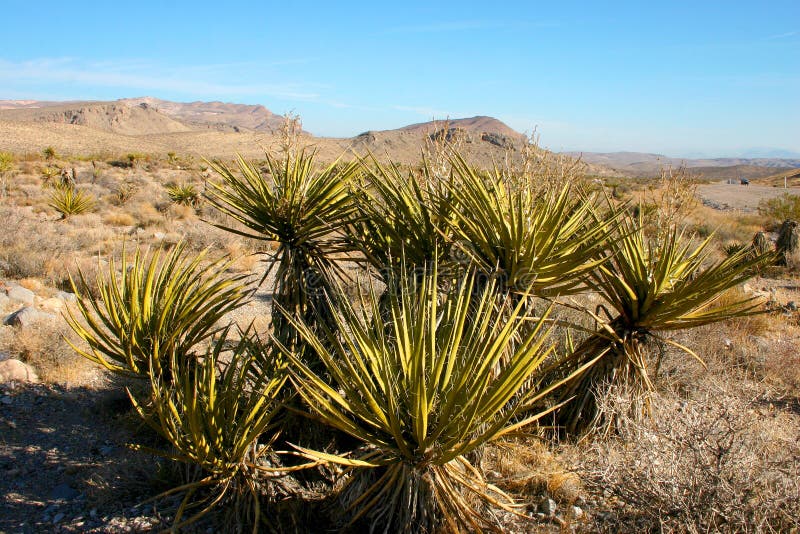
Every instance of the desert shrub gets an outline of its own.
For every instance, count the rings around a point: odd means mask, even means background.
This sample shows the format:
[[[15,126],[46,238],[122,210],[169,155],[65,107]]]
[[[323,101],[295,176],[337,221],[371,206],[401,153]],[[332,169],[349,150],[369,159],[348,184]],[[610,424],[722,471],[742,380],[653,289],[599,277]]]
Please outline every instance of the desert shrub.
[[[343,233],[358,215],[350,191],[350,182],[359,170],[356,162],[339,167],[339,161],[316,171],[313,156],[302,151],[295,155],[287,155],[283,162],[266,155],[271,179],[266,179],[256,165],[241,158],[237,160],[239,173],[235,173],[219,160],[210,164],[222,178],[221,185],[210,181],[207,199],[215,207],[239,225],[217,224],[219,228],[253,239],[279,243],[270,260],[272,264],[265,272],[262,283],[275,267],[274,302],[294,317],[299,317],[313,325],[330,317],[330,304],[326,296],[335,276],[342,273],[337,259],[354,249]],[[274,313],[274,333],[286,344],[291,346],[298,341],[293,329]]]
[[[380,295],[372,285],[356,309],[345,297],[333,313],[339,337],[329,329],[324,339],[308,325],[286,316],[317,353],[333,383],[310,368],[288,348],[283,350],[292,361],[293,381],[315,417],[361,441],[364,446],[350,455],[334,455],[303,449],[308,458],[342,464],[352,469],[343,491],[353,523],[364,517],[373,526],[391,532],[498,528],[492,515],[484,512],[493,506],[512,510],[512,498],[487,482],[479,469],[467,457],[491,441],[539,419],[543,413],[522,413],[550,390],[524,388],[551,350],[546,344],[548,335],[544,316],[523,333],[522,302],[508,311],[498,307],[493,284],[478,296],[474,291],[474,275],[464,277],[440,298],[438,273],[435,266],[420,277],[390,280],[401,287],[389,290],[388,324],[378,312]]]
[[[628,420],[620,426],[619,436],[603,441],[596,441],[582,448],[579,455],[585,483],[597,492],[605,492],[621,504],[594,527],[608,531],[725,532],[791,532],[800,525],[800,489],[796,482],[797,471],[800,466],[800,447],[790,428],[781,424],[782,415],[752,417],[752,413],[761,409],[721,388],[708,385],[699,400],[661,397],[654,404],[654,417],[647,422]],[[624,389],[614,389],[603,401],[602,409],[610,413],[621,413],[620,407],[632,399]]]
[[[262,496],[269,493],[268,477],[276,471],[267,464],[277,432],[276,423],[283,397],[282,390],[286,378],[285,367],[268,346],[248,332],[239,332],[239,339],[226,355],[230,330],[225,330],[198,362],[185,360],[176,352],[170,352],[168,363],[172,380],[167,382],[152,359],[147,373],[150,383],[149,395],[144,399],[132,399],[141,418],[172,446],[166,450],[144,449],[199,470],[199,474],[186,483],[160,494],[156,499],[178,492],[184,493],[184,498],[174,518],[173,530],[184,527],[198,520],[217,505],[226,504],[234,511],[233,526],[249,526],[256,532],[262,519],[260,504]]]
[[[405,267],[415,268],[436,263],[443,270],[450,258],[454,218],[451,196],[445,185],[446,179],[436,176],[426,161],[420,172],[409,171],[406,175],[398,165],[383,166],[373,158],[370,166],[365,166],[366,184],[360,184],[354,194],[360,197],[357,205],[362,216],[348,227],[349,236],[366,259],[378,272],[391,276],[400,274],[398,270]]]
[[[190,184],[169,184],[165,186],[169,197],[172,202],[180,205],[198,207],[201,200],[201,198],[194,185]]]
[[[50,196],[48,205],[61,214],[61,218],[65,219],[73,215],[78,215],[93,210],[96,204],[95,198],[89,194],[72,186],[67,186],[61,185],[54,188]]]
[[[560,189],[536,191],[525,183],[520,184],[496,171],[490,175],[484,175],[469,165],[461,157],[453,157],[452,164],[457,177],[452,186],[452,195],[456,217],[455,228],[456,245],[475,266],[479,267],[485,279],[500,278],[503,289],[519,294],[529,292],[537,296],[565,294],[582,291],[582,277],[601,263],[606,239],[614,227],[617,215],[612,211],[605,215],[600,214],[591,198],[586,198],[568,185]]]
[[[87,384],[91,378],[90,374],[94,366],[89,362],[75,353],[64,339],[70,334],[69,329],[59,317],[51,317],[37,321],[23,329],[14,329],[12,337],[4,348],[14,357],[20,359],[34,368],[39,378],[46,382],[59,383],[73,386]]]
[[[91,290],[82,272],[72,286],[77,296],[78,315],[69,310],[68,323],[89,348],[72,345],[78,353],[112,371],[145,378],[154,370],[159,372],[173,357],[182,362],[197,356],[198,345],[207,340],[220,330],[218,323],[224,315],[240,306],[249,296],[243,276],[224,275],[227,264],[223,259],[205,263],[204,253],[189,259],[183,257],[184,246],[179,244],[163,258],[160,250],[150,254],[137,249],[132,260],[123,252],[118,274],[115,260],[109,259],[108,273],[98,278],[99,300],[95,300],[89,296]]]
[[[59,156],[58,155],[54,147],[50,146],[46,146],[42,151],[42,154],[47,161],[55,159]]]
[[[663,336],[667,332],[689,328],[756,312],[758,303],[753,297],[719,304],[719,299],[730,289],[751,277],[753,270],[774,261],[774,255],[752,255],[749,249],[744,249],[717,263],[707,265],[710,237],[696,246],[675,228],[662,230],[658,236],[646,237],[644,227],[627,220],[616,238],[609,240],[610,260],[589,273],[588,285],[609,304],[597,308],[597,319],[603,326],[565,357],[560,367],[567,372],[599,357],[597,363],[562,392],[562,400],[570,402],[558,415],[568,433],[580,433],[601,426],[608,430],[613,426],[614,418],[606,418],[596,410],[596,401],[608,383],[621,384],[632,391],[638,391],[629,407],[631,416],[646,415],[649,404],[647,392],[652,391],[652,368],[658,366],[658,360],[652,361],[648,356],[647,343],[677,346],[692,357],[700,358],[691,350]]]
[[[775,227],[781,222],[788,219],[800,220],[800,196],[786,193],[781,196],[769,199],[764,199],[759,203],[758,210],[760,214],[768,219],[769,226]]]

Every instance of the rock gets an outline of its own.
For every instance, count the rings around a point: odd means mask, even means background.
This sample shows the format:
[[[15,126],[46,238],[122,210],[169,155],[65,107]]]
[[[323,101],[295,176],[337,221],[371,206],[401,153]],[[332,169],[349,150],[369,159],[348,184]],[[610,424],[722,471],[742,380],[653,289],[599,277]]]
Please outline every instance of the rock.
[[[69,303],[73,303],[77,301],[77,297],[74,293],[63,291],[58,291],[53,297]]]
[[[31,383],[36,383],[39,379],[32,367],[16,359],[10,359],[0,362],[0,383],[5,383],[13,381]]]
[[[66,483],[62,483],[51,490],[51,498],[57,500],[70,500],[75,499],[79,495],[78,491],[74,489]]]
[[[52,312],[58,312],[65,306],[65,301],[61,299],[54,297],[46,299],[40,303],[40,307],[44,310]]]
[[[539,512],[547,516],[554,516],[557,510],[557,503],[551,498],[545,496],[539,504]]]
[[[22,303],[28,306],[33,306],[35,299],[35,292],[20,286],[11,286],[6,289],[6,294],[9,299]]]
[[[8,405],[12,404],[13,400],[10,396],[7,395],[0,398],[0,403],[5,404],[3,405]]]
[[[154,238],[157,240],[163,240],[166,236],[166,234],[162,232],[155,232],[154,234]]]
[[[26,306],[6,317],[3,324],[10,326],[26,327],[36,322],[54,318],[55,316],[49,313],[42,312],[30,306]]]
[[[62,512],[60,512],[54,516],[52,520],[52,523],[55,524],[59,523],[65,516],[66,515]]]
[[[790,301],[786,304],[786,308],[790,311],[796,311],[798,310],[798,306],[795,301]]]
[[[584,512],[582,508],[578,506],[574,505],[571,508],[572,517],[576,519],[580,519],[584,516]]]

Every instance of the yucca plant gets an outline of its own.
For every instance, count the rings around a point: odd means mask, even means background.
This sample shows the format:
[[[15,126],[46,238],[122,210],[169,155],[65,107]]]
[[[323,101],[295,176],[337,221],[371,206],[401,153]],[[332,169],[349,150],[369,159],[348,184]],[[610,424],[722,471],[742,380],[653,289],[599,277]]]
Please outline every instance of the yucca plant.
[[[381,531],[430,532],[442,527],[452,531],[496,527],[491,515],[482,513],[488,505],[514,510],[513,499],[489,483],[467,456],[481,447],[541,418],[544,412],[519,415],[561,384],[555,383],[543,390],[523,390],[551,350],[547,343],[549,331],[543,317],[522,332],[521,304],[509,310],[501,309],[491,283],[480,296],[474,292],[474,274],[464,277],[441,297],[441,282],[435,265],[419,277],[392,278],[389,284],[400,284],[389,292],[388,324],[378,310],[380,296],[373,286],[360,300],[358,311],[344,298],[334,314],[337,335],[330,329],[324,338],[307,325],[288,316],[305,341],[316,350],[330,378],[324,378],[285,347],[284,351],[291,360],[292,381],[315,417],[363,442],[363,446],[351,455],[335,455],[301,449],[307,458],[347,465],[351,471],[343,493],[353,523],[364,517]]]
[[[61,185],[54,187],[49,199],[48,205],[60,213],[63,219],[90,211],[94,208],[96,203],[94,197],[90,194],[76,188],[70,185]]]
[[[144,421],[171,445],[168,450],[160,450],[139,446],[133,446],[186,465],[194,472],[194,479],[156,496],[153,500],[183,492],[184,497],[174,517],[173,531],[196,521],[220,504],[225,504],[233,515],[229,530],[236,531],[249,524],[256,533],[262,518],[260,500],[271,493],[270,479],[286,471],[272,467],[269,457],[273,452],[272,446],[277,436],[283,385],[286,379],[285,364],[273,352],[270,347],[248,331],[240,332],[232,348],[228,347],[229,329],[225,329],[197,362],[188,362],[172,352],[168,362],[173,380],[167,383],[151,358],[149,398],[137,399],[129,392],[133,404]]]
[[[216,225],[225,230],[251,238],[279,243],[262,281],[275,269],[274,302],[295,317],[299,317],[311,325],[330,317],[326,294],[335,276],[344,274],[338,262],[344,255],[352,251],[352,246],[345,237],[344,229],[359,216],[350,191],[350,182],[358,172],[358,162],[343,164],[338,161],[321,169],[315,169],[313,155],[302,151],[279,162],[267,153],[266,162],[269,178],[264,177],[258,165],[238,157],[238,174],[220,161],[210,162],[211,167],[222,177],[222,184],[209,183],[208,198],[212,205],[238,222],[242,226]],[[289,345],[296,342],[294,330],[286,325],[278,314],[273,313],[273,325],[280,338]]]
[[[197,208],[199,206],[201,198],[194,185],[190,184],[170,184],[166,186],[167,194],[172,202],[181,205],[189,206]]]
[[[107,275],[98,276],[99,300],[91,298],[92,289],[80,271],[78,282],[71,278],[73,290],[78,296],[77,303],[78,316],[68,309],[67,320],[72,328],[88,345],[88,349],[72,345],[78,353],[112,371],[146,378],[152,366],[157,370],[174,357],[181,361],[195,357],[197,346],[210,338],[224,326],[219,324],[227,313],[242,305],[250,295],[244,276],[226,273],[226,259],[206,262],[206,251],[190,259],[184,257],[185,245],[181,243],[163,257],[160,249],[152,253],[142,253],[138,247],[131,261],[124,250],[118,272],[116,262],[110,258]]]
[[[592,199],[569,187],[540,193],[527,184],[502,175],[498,170],[489,174],[481,173],[472,167],[461,157],[456,155],[451,162],[458,179],[452,193],[457,215],[456,236],[459,246],[482,273],[484,278],[496,278],[500,280],[502,289],[517,294],[529,293],[537,296],[552,296],[569,294],[583,289],[582,281],[585,275],[599,266],[604,260],[605,242],[616,224],[616,214],[612,210],[601,216]]]
[[[608,303],[608,310],[602,305],[598,310],[605,310],[606,318],[596,317],[603,327],[584,341],[561,363],[562,375],[601,355],[599,362],[560,393],[562,400],[573,399],[560,413],[560,420],[568,434],[577,434],[601,426],[608,430],[613,422],[600,420],[596,408],[596,398],[608,384],[632,388],[637,402],[630,415],[637,417],[647,414],[647,392],[652,389],[651,375],[659,362],[649,356],[648,342],[653,341],[672,345],[703,362],[694,351],[665,337],[668,332],[704,325],[756,312],[759,304],[754,298],[739,299],[720,305],[715,304],[724,293],[751,277],[753,270],[774,260],[774,254],[755,255],[747,248],[733,252],[724,260],[713,263],[709,261],[711,236],[695,246],[690,238],[674,227],[663,230],[657,236],[647,237],[641,224],[626,219],[616,239],[609,240],[611,260],[590,273],[588,284]]]
[[[358,204],[363,217],[350,227],[350,233],[359,250],[374,269],[387,276],[397,276],[402,269],[413,269],[437,263],[440,269],[449,263],[452,244],[452,230],[455,221],[449,188],[445,187],[448,177],[436,176],[426,160],[420,173],[410,171],[405,175],[396,164],[382,165],[372,156],[370,165],[365,167],[365,184],[355,193],[362,197]]]

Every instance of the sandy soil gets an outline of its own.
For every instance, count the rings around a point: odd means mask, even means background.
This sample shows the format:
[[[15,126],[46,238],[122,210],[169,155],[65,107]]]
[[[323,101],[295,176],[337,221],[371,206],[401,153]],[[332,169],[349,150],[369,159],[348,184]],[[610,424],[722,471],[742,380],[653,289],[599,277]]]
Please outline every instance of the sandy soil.
[[[792,188],[786,189],[768,186],[751,185],[745,186],[721,182],[698,186],[698,195],[704,205],[721,210],[739,210],[745,212],[756,212],[759,203],[763,200],[778,197],[786,193],[800,195],[800,188]]]

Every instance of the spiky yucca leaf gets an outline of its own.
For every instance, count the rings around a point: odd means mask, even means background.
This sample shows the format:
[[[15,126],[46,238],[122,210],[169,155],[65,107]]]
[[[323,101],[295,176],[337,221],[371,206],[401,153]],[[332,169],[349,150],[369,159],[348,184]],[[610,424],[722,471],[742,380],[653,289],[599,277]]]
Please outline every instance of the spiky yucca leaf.
[[[243,276],[226,274],[227,261],[223,259],[206,263],[204,252],[190,259],[184,258],[185,245],[180,243],[162,259],[161,249],[153,253],[142,253],[138,247],[131,261],[124,249],[118,274],[116,261],[109,259],[108,274],[98,277],[99,300],[91,298],[91,288],[81,272],[78,282],[71,278],[73,290],[78,296],[77,305],[81,320],[68,310],[67,320],[71,327],[88,345],[88,349],[72,345],[79,354],[113,371],[146,378],[152,360],[157,368],[174,356],[181,360],[190,357],[198,344],[209,338],[221,328],[218,324],[227,313],[242,305],[250,294]]]
[[[452,243],[452,230],[455,220],[449,189],[444,178],[435,176],[426,160],[420,174],[410,170],[406,176],[396,164],[383,165],[371,156],[371,166],[365,166],[366,184],[359,192],[363,198],[358,205],[363,217],[349,229],[360,251],[377,271],[390,276],[400,274],[401,269],[412,269],[436,263],[442,268],[449,260]]]
[[[487,483],[465,455],[544,415],[530,412],[514,423],[510,421],[561,384],[542,390],[523,390],[551,350],[545,318],[537,319],[532,327],[523,329],[522,303],[508,310],[499,305],[491,283],[480,296],[474,292],[474,275],[466,276],[440,298],[438,273],[435,265],[421,276],[393,278],[389,282],[400,286],[389,291],[389,311],[384,314],[371,312],[379,308],[379,296],[373,287],[356,309],[345,300],[335,313],[338,336],[330,332],[325,340],[302,322],[292,321],[305,340],[316,350],[331,379],[321,377],[285,348],[291,363],[292,378],[302,398],[320,420],[362,441],[365,447],[349,457],[305,451],[307,457],[349,465],[356,470],[349,483],[353,521],[365,516],[385,530],[424,531],[443,525],[449,529],[493,527],[491,519],[480,512],[486,503],[513,509],[511,498]]]
[[[276,423],[283,397],[282,390],[286,378],[285,365],[268,346],[248,331],[241,332],[229,354],[223,354],[230,329],[226,329],[198,361],[189,362],[172,354],[168,363],[173,379],[170,383],[164,381],[163,374],[153,367],[149,371],[150,395],[144,403],[129,392],[132,402],[143,420],[172,446],[167,450],[156,450],[144,447],[136,447],[200,469],[202,474],[198,479],[158,495],[154,500],[180,491],[186,495],[175,516],[173,530],[197,520],[227,498],[234,500],[235,508],[246,512],[237,520],[250,523],[256,533],[260,520],[260,500],[266,476],[278,474],[281,470],[267,467],[262,459],[272,452],[272,444],[276,435]],[[184,520],[184,515],[191,510],[192,514]]]
[[[171,201],[177,204],[194,207],[198,207],[200,203],[200,195],[193,184],[172,184],[166,186],[167,194]]]
[[[338,161],[322,169],[315,169],[312,155],[303,151],[296,155],[286,157],[281,163],[267,154],[266,158],[270,179],[265,178],[254,163],[238,158],[238,174],[219,161],[209,163],[223,179],[221,184],[209,183],[208,200],[218,209],[240,223],[245,228],[217,225],[222,229],[252,238],[277,242],[278,247],[272,258],[273,262],[261,282],[277,264],[274,302],[293,314],[311,323],[328,317],[327,302],[324,297],[335,275],[343,273],[336,260],[344,253],[352,252],[352,245],[344,238],[344,228],[359,216],[348,186],[359,170],[358,161],[343,165]],[[293,330],[282,323],[278,313],[274,313],[275,328],[287,343],[292,343]]]
[[[754,270],[774,260],[774,254],[755,255],[747,249],[737,251],[721,261],[709,264],[711,235],[697,246],[676,228],[667,229],[649,239],[640,225],[626,219],[617,238],[609,241],[611,260],[591,273],[589,284],[609,305],[608,320],[602,329],[585,340],[561,365],[562,373],[568,372],[603,353],[601,360],[561,393],[564,399],[574,396],[574,400],[561,413],[561,419],[570,434],[595,428],[601,422],[597,418],[595,399],[599,387],[612,383],[622,384],[644,395],[652,388],[650,373],[653,366],[643,346],[650,339],[673,345],[700,360],[692,350],[662,336],[666,332],[704,325],[756,312],[759,304],[753,297],[737,300],[720,305],[715,304],[725,292],[750,278]],[[647,412],[646,399],[641,399],[641,406],[637,417]]]
[[[461,157],[456,155],[452,160],[453,168],[459,179],[453,191],[458,219],[456,234],[462,248],[485,275],[500,279],[504,289],[518,293],[529,292],[537,296],[562,295],[581,290],[583,276],[598,267],[604,260],[605,241],[615,225],[616,214],[599,215],[592,200],[566,185],[562,190],[548,190],[542,195],[534,189],[502,175],[497,170],[492,174],[482,174],[472,167]]]
[[[70,186],[59,186],[54,187],[49,199],[48,205],[54,209],[62,215],[62,220],[70,216],[84,213],[93,210],[96,203],[94,197],[90,194]]]

